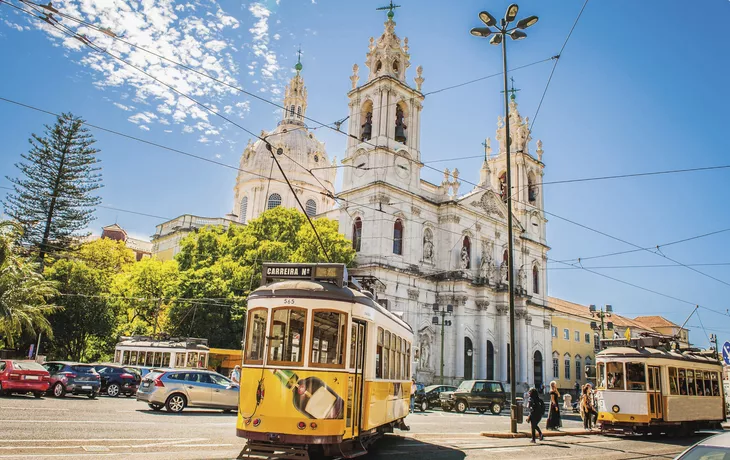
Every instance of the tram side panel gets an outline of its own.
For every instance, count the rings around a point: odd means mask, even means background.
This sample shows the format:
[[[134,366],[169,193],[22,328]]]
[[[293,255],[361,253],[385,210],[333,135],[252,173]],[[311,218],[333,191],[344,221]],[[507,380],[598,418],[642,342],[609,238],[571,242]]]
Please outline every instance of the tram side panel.
[[[366,381],[365,390],[364,419],[366,422],[363,427],[365,431],[404,418],[409,414],[411,382],[396,382],[377,380]]]
[[[668,422],[699,421],[715,421],[724,419],[724,415],[723,411],[724,407],[721,397],[691,396],[681,396],[665,396],[664,400],[665,414],[664,420]]]
[[[597,395],[599,415],[599,421],[612,424],[629,423],[648,423],[651,418],[649,414],[648,401],[648,394],[644,391],[623,391],[599,390]]]

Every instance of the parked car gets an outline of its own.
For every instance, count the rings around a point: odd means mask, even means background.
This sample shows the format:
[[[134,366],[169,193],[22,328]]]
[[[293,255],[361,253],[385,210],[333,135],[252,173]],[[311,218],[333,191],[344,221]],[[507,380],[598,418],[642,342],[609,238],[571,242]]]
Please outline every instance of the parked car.
[[[730,433],[725,432],[704,439],[686,450],[674,459],[676,460],[690,460],[713,459],[726,459],[730,458]]]
[[[142,378],[152,371],[153,367],[141,366],[133,366],[129,365],[127,366],[123,366],[126,371],[135,376],[135,381],[138,387],[141,383]]]
[[[41,398],[49,388],[49,374],[44,367],[34,361],[16,360],[0,360],[0,396],[15,393],[31,393],[37,398]]]
[[[489,409],[493,415],[499,414],[506,403],[507,396],[500,381],[476,380],[467,380],[462,382],[454,392],[445,391],[441,392],[439,399],[440,404],[443,410],[448,411],[455,410],[461,413],[465,412],[469,409],[476,409],[479,413],[484,413]]]
[[[131,398],[136,393],[138,386],[137,379],[135,373],[120,365],[108,364],[98,364],[93,366],[101,377],[101,392],[106,394],[111,397],[117,397],[121,394]]]
[[[440,406],[439,398],[441,393],[445,391],[453,392],[457,387],[445,385],[431,385],[425,387],[422,392],[416,392],[415,404],[421,411],[425,411],[431,408]]]
[[[156,369],[144,377],[137,393],[137,400],[146,402],[152,410],[159,411],[165,406],[168,412],[178,413],[187,407],[193,407],[221,409],[225,412],[237,410],[239,399],[239,387],[229,379],[215,372],[204,370],[190,370]]]
[[[92,399],[98,396],[100,389],[100,377],[92,365],[70,362],[59,362],[47,362],[42,366],[50,373],[50,378],[49,393],[56,397],[62,397],[69,393],[76,395],[82,394],[87,396]]]

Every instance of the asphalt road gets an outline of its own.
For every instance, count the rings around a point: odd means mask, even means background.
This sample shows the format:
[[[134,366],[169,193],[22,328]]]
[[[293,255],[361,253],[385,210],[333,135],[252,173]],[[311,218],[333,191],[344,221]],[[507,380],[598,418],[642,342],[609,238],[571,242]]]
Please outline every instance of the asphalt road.
[[[189,410],[177,415],[150,411],[146,405],[133,399],[101,397],[96,400],[77,397],[35,399],[31,397],[15,395],[11,397],[0,397],[0,459],[92,458],[201,459],[234,459],[244,445],[243,440],[235,436],[236,414],[224,414],[219,411]],[[491,458],[510,459],[548,458],[553,459],[585,458],[620,459],[671,458],[701,437],[676,440],[644,438],[622,438],[599,436],[573,436],[554,438],[532,446],[527,439],[496,439],[479,436],[481,431],[507,431],[509,423],[507,414],[496,416],[473,413],[460,414],[430,411],[411,415],[406,419],[412,430],[389,435],[377,443],[366,458],[407,460],[414,459],[454,460]],[[577,427],[581,424],[575,419],[564,421],[564,427]]]

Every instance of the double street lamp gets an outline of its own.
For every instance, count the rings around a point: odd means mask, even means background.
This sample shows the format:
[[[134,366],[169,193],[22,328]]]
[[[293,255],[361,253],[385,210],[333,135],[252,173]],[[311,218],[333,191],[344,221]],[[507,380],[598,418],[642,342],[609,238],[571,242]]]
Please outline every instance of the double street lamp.
[[[511,4],[507,9],[504,18],[499,21],[489,13],[485,11],[479,12],[479,18],[486,26],[471,29],[470,33],[475,36],[483,38],[491,37],[490,44],[502,46],[504,88],[505,122],[506,166],[507,210],[508,242],[508,269],[513,272],[508,275],[509,301],[510,333],[510,357],[509,376],[511,388],[511,421],[510,428],[512,433],[516,433],[518,416],[517,412],[515,367],[515,352],[516,348],[515,337],[514,273],[512,269],[513,265],[513,230],[511,173],[509,111],[506,40],[507,35],[514,40],[520,40],[526,38],[527,34],[523,30],[533,25],[538,21],[538,17],[533,15],[518,21],[511,29],[510,25],[515,21],[519,8],[517,4]]]
[[[432,324],[441,327],[441,337],[440,360],[440,383],[444,385],[444,344],[445,326],[451,326],[452,324],[451,320],[447,320],[445,316],[451,316],[453,313],[453,305],[447,305],[446,309],[443,309],[437,304],[433,306],[433,311],[436,316],[432,316]]]

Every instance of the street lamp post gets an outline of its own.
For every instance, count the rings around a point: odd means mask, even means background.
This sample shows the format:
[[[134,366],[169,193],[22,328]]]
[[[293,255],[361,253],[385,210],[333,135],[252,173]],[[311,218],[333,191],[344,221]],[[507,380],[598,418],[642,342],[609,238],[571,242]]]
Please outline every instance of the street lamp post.
[[[538,20],[538,16],[532,16],[519,20],[514,27],[508,28],[515,19],[519,8],[517,4],[511,4],[507,9],[504,17],[498,24],[496,19],[489,13],[485,11],[479,12],[479,18],[487,27],[472,28],[470,33],[475,36],[485,38],[493,34],[490,43],[496,45],[502,44],[504,88],[505,122],[507,211],[508,241],[508,266],[509,272],[508,277],[510,332],[510,368],[509,372],[511,399],[511,420],[510,429],[512,433],[517,433],[517,418],[515,363],[516,350],[515,337],[515,323],[513,249],[512,183],[511,176],[509,110],[507,64],[506,35],[515,40],[525,39],[527,35],[523,30],[535,24]],[[496,28],[494,32],[490,27]]]
[[[441,336],[440,359],[440,382],[442,386],[444,383],[444,346],[445,326],[451,326],[451,320],[446,320],[445,318],[448,314],[450,317],[453,313],[453,305],[447,305],[445,309],[441,309],[438,304],[433,306],[433,311],[437,316],[432,316],[432,325],[441,325]]]
[[[601,323],[600,327],[601,339],[606,340],[605,333],[605,329],[613,330],[613,323],[608,321],[607,325],[607,329],[604,325],[604,318],[610,318],[612,315],[612,305],[605,305],[605,310],[603,306],[599,311],[594,304],[588,307],[592,317],[596,317],[600,318]],[[594,330],[599,327],[593,327],[594,323],[591,323],[591,325]]]

